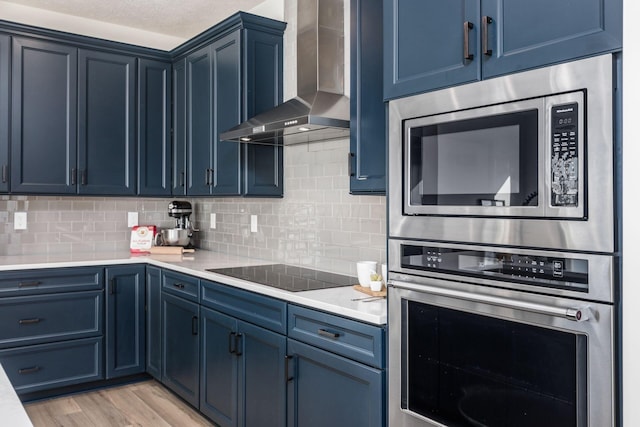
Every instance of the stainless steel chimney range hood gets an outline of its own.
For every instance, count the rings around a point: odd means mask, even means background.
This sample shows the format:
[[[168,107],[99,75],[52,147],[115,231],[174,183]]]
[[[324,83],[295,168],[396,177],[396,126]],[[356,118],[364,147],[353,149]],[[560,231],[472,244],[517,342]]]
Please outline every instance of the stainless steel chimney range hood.
[[[274,108],[258,115],[235,127],[221,133],[221,140],[273,145],[289,145],[345,138],[349,138],[350,100],[344,93],[344,0],[298,0],[297,25],[297,96]]]

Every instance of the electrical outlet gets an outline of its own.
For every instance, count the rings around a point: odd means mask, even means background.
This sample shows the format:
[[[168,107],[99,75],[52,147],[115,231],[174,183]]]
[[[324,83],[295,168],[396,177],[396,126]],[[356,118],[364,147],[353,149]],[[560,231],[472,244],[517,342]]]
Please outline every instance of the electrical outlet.
[[[14,229],[17,230],[26,230],[27,228],[27,213],[25,212],[15,212],[14,215]]]
[[[133,227],[138,225],[138,212],[128,212],[128,227]]]
[[[212,229],[216,229],[217,224],[216,223],[216,213],[211,213],[210,216],[210,228]]]
[[[250,225],[250,230],[252,233],[256,233],[258,231],[257,227],[258,227],[257,219],[257,215],[251,215],[250,220],[251,218]]]

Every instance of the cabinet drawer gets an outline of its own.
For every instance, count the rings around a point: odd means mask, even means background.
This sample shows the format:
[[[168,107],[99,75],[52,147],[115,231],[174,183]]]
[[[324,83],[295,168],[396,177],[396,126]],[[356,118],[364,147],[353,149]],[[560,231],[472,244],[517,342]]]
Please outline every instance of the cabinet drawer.
[[[91,381],[103,379],[103,363],[102,356],[103,352],[102,337],[97,337],[50,344],[35,345],[0,351],[0,361],[17,394],[51,389]]]
[[[286,322],[287,304],[283,301],[262,295],[213,282],[203,281],[202,292],[202,305],[281,334],[286,334]]]
[[[369,365],[380,368],[384,365],[384,332],[382,328],[333,315],[289,304],[288,327],[288,336],[292,338]]]
[[[89,291],[64,294],[40,295],[25,297],[0,298],[0,348],[4,348],[55,341],[101,335],[103,327],[103,291]]]
[[[195,302],[199,302],[199,295],[200,279],[187,275],[170,271],[163,271],[162,276],[162,290],[175,295]]]
[[[99,267],[78,267],[76,268],[63,268],[49,269],[27,270],[0,272],[0,297],[75,291],[103,289],[103,269]]]

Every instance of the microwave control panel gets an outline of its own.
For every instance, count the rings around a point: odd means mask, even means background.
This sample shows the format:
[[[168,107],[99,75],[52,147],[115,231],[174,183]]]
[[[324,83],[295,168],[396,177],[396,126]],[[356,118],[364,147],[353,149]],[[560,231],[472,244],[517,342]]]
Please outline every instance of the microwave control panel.
[[[572,103],[553,106],[551,112],[552,151],[551,160],[551,206],[578,206],[578,200],[578,103]]]

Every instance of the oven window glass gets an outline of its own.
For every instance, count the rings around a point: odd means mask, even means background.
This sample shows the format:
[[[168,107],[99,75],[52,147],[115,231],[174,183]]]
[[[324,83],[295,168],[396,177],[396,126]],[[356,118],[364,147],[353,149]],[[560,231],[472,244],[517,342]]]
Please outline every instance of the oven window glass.
[[[416,206],[432,205],[473,206],[537,206],[538,156],[538,113],[535,109],[512,113],[409,128],[409,147],[408,176],[410,187],[410,204]]]
[[[406,306],[407,366],[403,367],[406,385],[403,408],[451,427],[457,426],[528,427],[581,426],[586,417],[586,355],[586,337],[563,331],[555,330],[408,301]]]

